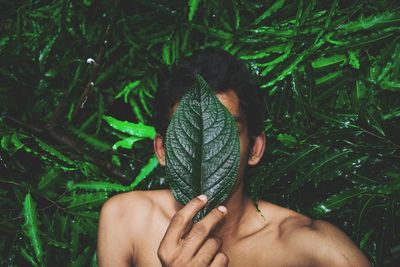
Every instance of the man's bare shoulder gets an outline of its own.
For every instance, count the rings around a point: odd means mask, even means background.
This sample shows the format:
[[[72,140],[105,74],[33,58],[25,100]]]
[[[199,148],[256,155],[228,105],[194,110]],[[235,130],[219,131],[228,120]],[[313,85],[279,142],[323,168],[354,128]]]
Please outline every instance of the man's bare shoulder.
[[[279,236],[284,237],[294,230],[297,230],[310,225],[312,221],[309,217],[306,216],[294,211],[266,201],[261,200],[257,202],[257,207],[259,211],[260,216],[264,217],[265,223],[265,227],[273,228],[277,231],[279,231]]]
[[[169,191],[170,190],[140,190],[117,194],[106,201],[103,205],[101,212],[112,215],[113,218],[118,219],[132,219],[132,216],[136,216],[140,214],[140,217],[143,219],[156,211],[165,211],[169,209],[174,205],[174,201]]]
[[[156,232],[160,227],[160,225],[165,225],[168,221],[166,209],[171,201],[167,190],[152,190],[148,191],[133,191],[116,195],[107,200],[103,205],[100,214],[98,233],[98,249],[99,261],[102,265],[109,266],[128,266],[135,262],[135,257],[140,251],[143,244],[148,245],[144,248],[154,251],[149,246],[159,243],[160,234]],[[154,234],[151,236],[147,235],[150,231]],[[146,239],[146,243],[141,242]]]
[[[292,210],[267,202],[261,202],[260,211],[270,216],[272,223],[276,225],[276,229],[279,231],[279,242],[283,244],[286,248],[297,254],[301,255],[306,259],[310,260],[313,266],[370,266],[367,259],[353,242],[339,229],[335,226],[325,221],[319,220],[314,220],[306,216]]]

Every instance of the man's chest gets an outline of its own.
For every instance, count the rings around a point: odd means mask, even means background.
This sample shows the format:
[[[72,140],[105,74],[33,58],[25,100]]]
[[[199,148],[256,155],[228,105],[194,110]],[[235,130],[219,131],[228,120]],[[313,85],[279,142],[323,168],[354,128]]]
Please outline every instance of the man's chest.
[[[229,267],[239,267],[243,266],[256,267],[283,267],[281,266],[290,267],[300,267],[311,266],[307,259],[294,251],[289,250],[280,244],[275,244],[271,243],[261,242],[254,241],[253,243],[248,242],[246,245],[246,243],[238,244],[224,250],[229,258]]]
[[[265,242],[265,240],[261,242],[255,239],[250,239],[245,242],[239,242],[222,247],[222,251],[229,257],[229,267],[241,267],[245,266],[252,267],[283,267],[281,266],[289,267],[294,266],[298,267],[307,266],[311,266],[306,259],[294,251],[289,250],[279,243]],[[143,242],[141,247],[136,252],[135,259],[135,267],[162,267],[157,255],[157,251],[162,238],[162,235],[161,237]]]

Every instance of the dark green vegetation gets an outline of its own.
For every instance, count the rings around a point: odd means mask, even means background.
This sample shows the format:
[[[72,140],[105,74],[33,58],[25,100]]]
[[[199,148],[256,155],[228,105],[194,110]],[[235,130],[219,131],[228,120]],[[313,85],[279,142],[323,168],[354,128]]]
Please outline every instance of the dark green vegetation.
[[[183,96],[170,122],[166,135],[166,176],[174,196],[180,203],[185,204],[200,194],[205,194],[208,198],[207,206],[195,216],[195,221],[202,219],[207,213],[225,201],[231,193],[238,174],[240,155],[240,146],[238,132],[235,119],[214,94],[209,86],[200,75],[197,75],[194,87]]]
[[[136,188],[157,188],[166,184],[152,154],[151,140],[154,136],[154,129],[147,127],[152,110],[149,104],[156,89],[159,68],[168,65],[197,48],[208,46],[222,47],[247,62],[253,71],[259,74],[261,85],[267,97],[268,119],[265,124],[268,141],[268,149],[262,167],[253,170],[248,189],[252,195],[292,208],[313,217],[333,222],[351,236],[376,266],[390,266],[399,261],[400,123],[400,13],[398,1],[257,1],[243,0],[221,1],[43,1],[2,1],[0,7],[0,102],[1,108],[0,199],[0,266],[46,265],[51,266],[95,266],[95,241],[99,207],[111,194]]]

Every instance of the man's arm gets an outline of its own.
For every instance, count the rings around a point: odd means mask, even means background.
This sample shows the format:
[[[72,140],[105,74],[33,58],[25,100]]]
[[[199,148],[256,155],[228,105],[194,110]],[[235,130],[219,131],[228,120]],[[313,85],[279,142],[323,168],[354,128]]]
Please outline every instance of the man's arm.
[[[364,254],[359,249],[341,230],[329,223],[319,220],[310,220],[310,224],[298,228],[298,230],[294,231],[291,240],[291,244],[294,244],[298,248],[310,259],[313,266],[340,267],[346,266],[363,267],[371,267],[370,263]]]
[[[125,193],[111,198],[103,205],[100,214],[99,225],[98,229],[97,252],[98,262],[100,267],[117,266],[131,266],[132,254],[132,246],[129,233],[128,232],[129,226],[125,224],[127,220],[126,216],[128,207],[125,207],[126,199]]]

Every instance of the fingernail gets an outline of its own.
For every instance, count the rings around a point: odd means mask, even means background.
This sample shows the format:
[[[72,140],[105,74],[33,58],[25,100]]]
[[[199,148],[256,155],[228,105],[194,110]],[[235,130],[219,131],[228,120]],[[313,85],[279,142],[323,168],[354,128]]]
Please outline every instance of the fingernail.
[[[224,206],[219,206],[218,209],[220,211],[224,214],[228,213],[227,212],[227,208]]]
[[[199,195],[197,198],[204,202],[208,201],[207,200],[207,196],[205,195]]]

